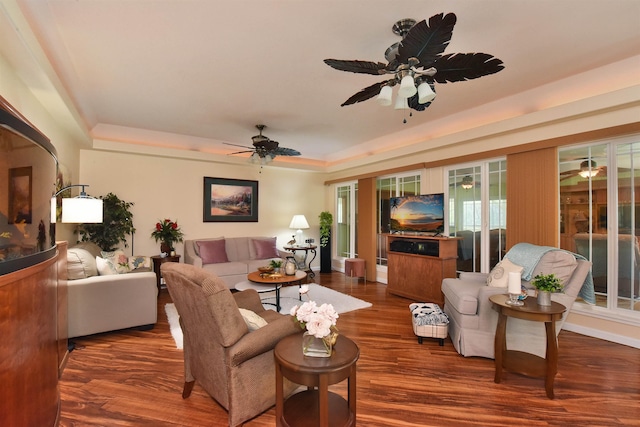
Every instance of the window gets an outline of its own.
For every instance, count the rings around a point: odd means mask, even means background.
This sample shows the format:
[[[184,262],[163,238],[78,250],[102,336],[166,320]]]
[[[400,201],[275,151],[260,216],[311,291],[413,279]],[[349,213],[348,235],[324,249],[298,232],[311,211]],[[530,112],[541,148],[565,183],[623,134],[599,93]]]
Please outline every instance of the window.
[[[357,238],[356,240],[357,227],[353,225],[357,224],[357,183],[339,185],[336,189],[336,252],[338,257],[347,258],[352,258],[356,256],[357,252]]]
[[[559,149],[560,222],[560,244],[562,248],[577,253],[592,261],[592,273],[596,294],[598,308],[624,315],[637,314],[640,310],[639,284],[640,280],[640,248],[637,240],[640,235],[640,143],[637,137],[603,142],[598,142],[585,146],[569,147]]]
[[[377,255],[376,263],[383,266],[387,266],[386,241],[383,233],[389,233],[390,211],[389,201],[391,197],[414,195],[420,194],[420,173],[413,172],[407,175],[398,175],[383,177],[377,179],[377,202],[378,210],[377,214],[378,222]]]
[[[459,237],[457,271],[487,272],[501,260],[504,253],[506,241],[506,160],[496,160],[448,170],[448,226],[450,235]]]

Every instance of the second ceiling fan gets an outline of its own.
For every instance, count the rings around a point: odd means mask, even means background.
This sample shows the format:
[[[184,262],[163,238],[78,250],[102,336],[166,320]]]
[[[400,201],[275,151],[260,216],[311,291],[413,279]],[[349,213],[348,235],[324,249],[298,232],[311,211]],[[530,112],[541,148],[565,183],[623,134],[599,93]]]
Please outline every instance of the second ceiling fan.
[[[238,151],[230,154],[231,155],[247,153],[253,153],[250,158],[254,162],[264,164],[271,162],[276,156],[298,156],[302,154],[296,150],[279,146],[279,143],[263,135],[262,131],[267,127],[261,123],[255,126],[259,131],[259,135],[252,136],[253,148],[251,147],[228,143],[224,144],[239,147],[247,148],[247,150]]]

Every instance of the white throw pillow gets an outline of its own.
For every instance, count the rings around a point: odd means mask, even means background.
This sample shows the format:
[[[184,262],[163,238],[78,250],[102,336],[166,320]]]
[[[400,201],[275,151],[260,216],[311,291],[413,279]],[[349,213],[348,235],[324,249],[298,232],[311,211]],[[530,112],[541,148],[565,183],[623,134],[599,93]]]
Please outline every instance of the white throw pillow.
[[[95,257],[88,251],[80,248],[69,248],[67,254],[67,266],[68,278],[69,280],[82,279],[89,277],[95,276],[98,274]]]
[[[508,287],[509,272],[516,272],[522,275],[523,267],[517,265],[513,263],[506,258],[505,258],[494,267],[487,278],[487,285],[494,287],[501,287],[505,288]]]
[[[114,267],[112,266],[114,265],[103,258],[99,257],[96,257],[96,264],[97,270],[99,275],[111,275],[118,274]]]
[[[250,331],[254,331],[268,324],[262,317],[261,317],[254,312],[250,310],[239,308],[241,314]]]

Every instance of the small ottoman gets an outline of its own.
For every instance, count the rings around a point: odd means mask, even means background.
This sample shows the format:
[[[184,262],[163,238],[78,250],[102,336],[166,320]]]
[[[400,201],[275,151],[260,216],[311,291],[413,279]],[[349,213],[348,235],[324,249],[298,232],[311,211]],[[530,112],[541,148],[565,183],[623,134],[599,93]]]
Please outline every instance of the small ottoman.
[[[438,338],[440,347],[444,345],[444,339],[448,334],[448,327],[449,321],[448,317],[436,303],[413,303],[409,305],[412,318],[413,330],[418,339],[418,343],[422,344],[423,337],[434,338]]]

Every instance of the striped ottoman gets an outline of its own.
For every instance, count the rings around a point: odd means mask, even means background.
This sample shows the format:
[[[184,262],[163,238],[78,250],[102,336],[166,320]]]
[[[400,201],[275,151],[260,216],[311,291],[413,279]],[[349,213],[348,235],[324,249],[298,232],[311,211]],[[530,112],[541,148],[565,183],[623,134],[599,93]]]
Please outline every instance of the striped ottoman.
[[[412,318],[413,330],[418,339],[418,343],[422,344],[423,337],[434,338],[439,339],[439,345],[444,346],[444,339],[448,334],[448,328],[449,320],[447,316],[436,303],[413,303],[409,305]]]

